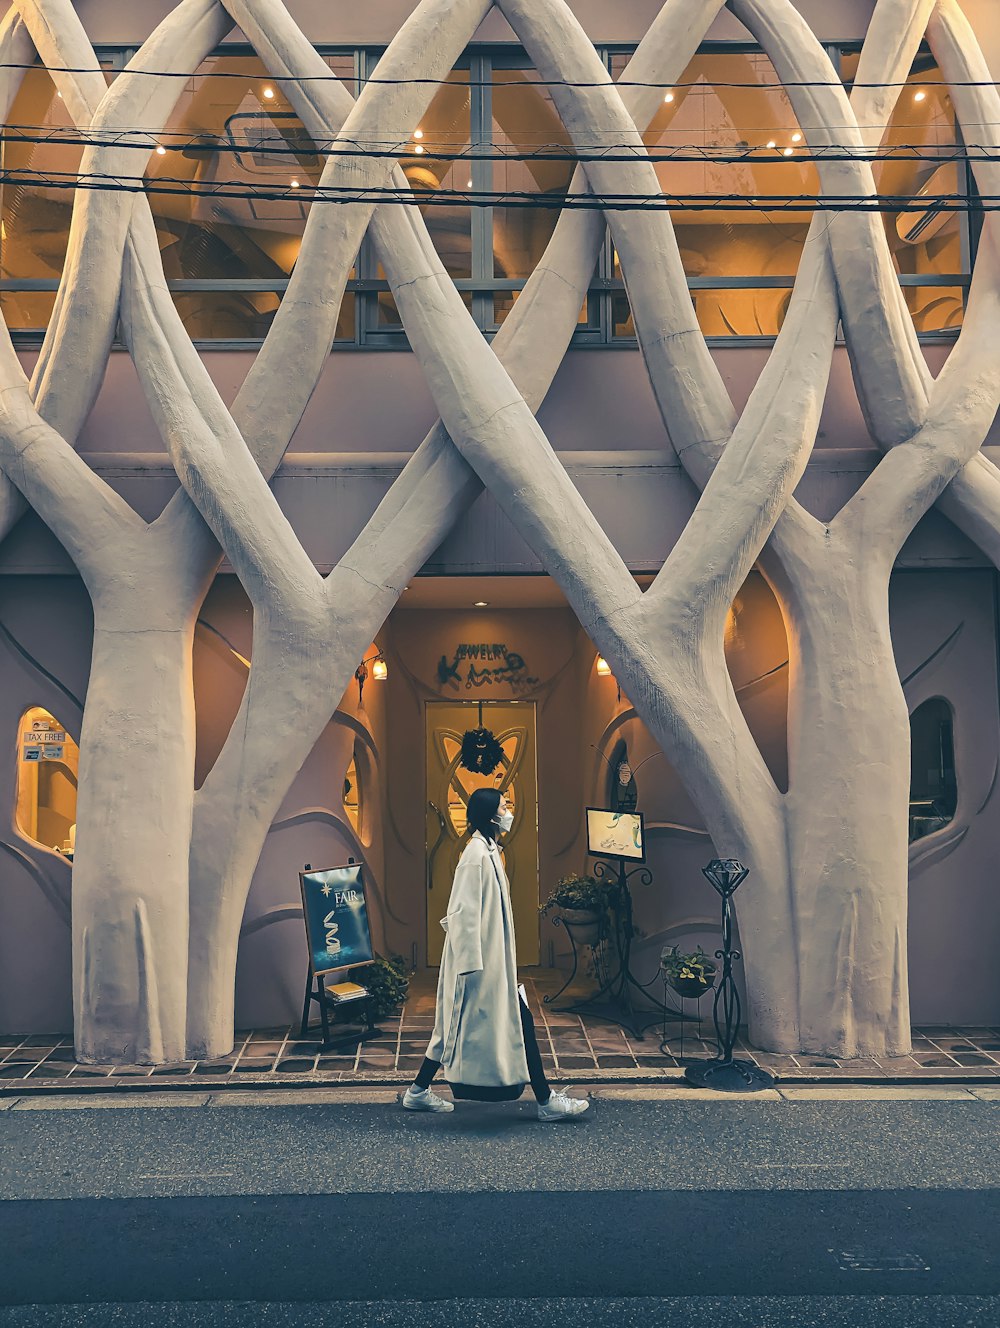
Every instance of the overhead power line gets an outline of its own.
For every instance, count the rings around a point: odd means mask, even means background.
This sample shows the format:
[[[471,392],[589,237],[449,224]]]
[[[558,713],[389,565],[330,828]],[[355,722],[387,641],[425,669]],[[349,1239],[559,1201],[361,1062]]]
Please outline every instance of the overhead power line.
[[[903,80],[868,83],[851,80],[825,80],[759,81],[708,79],[701,78],[669,84],[621,78],[612,80],[619,87],[656,88],[667,90],[722,87],[736,89],[782,90],[793,87],[900,88],[918,86],[946,90],[953,87],[993,87],[995,83],[989,80],[946,81],[940,78],[925,78],[919,75]],[[332,67],[328,75],[275,75],[262,68],[260,72],[249,73],[245,70],[197,70],[189,72],[139,68],[102,66],[60,67],[34,63],[0,63],[0,69],[44,71],[49,74],[128,74],[136,76],[187,80],[207,78],[273,81],[278,84],[301,84],[328,81],[333,77],[352,84],[358,81],[355,75],[339,76]],[[508,87],[533,89],[554,86],[586,89],[606,86],[609,80],[591,81],[540,78],[534,69],[527,67],[521,71],[503,71],[529,73],[535,77],[504,80],[461,78],[460,86]],[[362,85],[369,83],[388,86],[445,85],[446,80],[416,77],[408,78],[383,78],[376,75],[361,79]],[[209,59],[251,60],[259,57],[237,53],[220,52]],[[739,52],[743,54],[767,57],[765,52]],[[702,56],[723,55],[727,52],[705,52]]]
[[[324,186],[249,187],[221,182],[210,183],[163,179],[151,180],[136,176],[74,175],[41,175],[28,171],[0,170],[0,183],[31,183],[50,189],[110,191],[243,201],[294,201],[314,203],[369,203],[427,207],[455,206],[630,211],[713,211],[870,212],[890,213],[915,211],[986,212],[1000,209],[1000,195],[967,196],[952,194],[930,195],[873,195],[864,197],[802,194],[741,195],[663,194],[652,196],[632,194],[537,194],[524,191],[490,191],[439,189],[424,192],[400,191],[390,187]]]
[[[151,154],[161,147],[166,151],[207,156],[217,153],[294,158],[297,162],[308,157],[406,158],[414,161],[439,162],[627,162],[649,159],[653,164],[683,162],[794,164],[829,161],[906,162],[986,162],[1000,160],[1000,154],[991,146],[950,141],[928,144],[898,143],[869,148],[837,143],[811,149],[800,135],[800,143],[748,144],[701,144],[647,145],[640,151],[639,144],[619,142],[596,146],[590,151],[577,151],[564,144],[550,142],[524,151],[501,144],[464,144],[459,152],[412,142],[411,138],[287,140],[277,128],[273,136],[241,143],[206,133],[180,138],[180,131],[162,130],[157,136],[146,129],[131,128],[95,133],[22,125],[0,127],[0,143],[15,145],[123,148]]]

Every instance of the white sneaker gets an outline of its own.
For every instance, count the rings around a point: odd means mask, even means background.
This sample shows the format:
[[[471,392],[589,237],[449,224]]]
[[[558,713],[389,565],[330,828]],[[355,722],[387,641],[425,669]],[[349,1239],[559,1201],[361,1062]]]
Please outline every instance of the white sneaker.
[[[549,1099],[545,1104],[538,1104],[537,1111],[539,1121],[553,1121],[569,1119],[580,1115],[589,1109],[589,1101],[569,1097],[566,1093],[553,1090]]]
[[[401,1101],[403,1107],[408,1110],[417,1111],[446,1113],[454,1111],[454,1104],[439,1096],[429,1089],[420,1090],[411,1085],[402,1096]]]

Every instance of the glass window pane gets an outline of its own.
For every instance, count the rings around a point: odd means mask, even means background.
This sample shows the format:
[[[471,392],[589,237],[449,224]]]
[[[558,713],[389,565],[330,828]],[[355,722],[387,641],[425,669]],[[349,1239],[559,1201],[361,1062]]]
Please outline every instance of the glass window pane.
[[[494,70],[492,76],[492,139],[494,156],[492,189],[499,193],[537,194],[555,202],[564,199],[573,173],[574,161],[559,158],[572,152],[572,141],[564,128],[548,92],[534,70]],[[493,213],[493,276],[500,278],[526,278],[532,274],[550,238],[559,217],[559,208],[551,205],[543,207],[523,206],[495,207]],[[511,159],[518,156],[529,156],[528,160]]]
[[[471,144],[471,108],[469,71],[454,70],[438,90],[420,124],[413,131],[407,153],[400,157],[400,164],[414,193],[428,195],[440,190],[467,193],[471,186],[471,162],[467,159]],[[433,242],[447,272],[454,278],[472,277],[471,212],[467,203],[456,201],[420,207]],[[379,264],[377,276],[384,280],[385,273]],[[461,159],[455,161],[448,159],[456,155]]]
[[[205,339],[231,340],[242,339],[263,339],[267,334],[282,297],[282,292],[229,290],[221,291],[173,292],[173,299],[189,336],[194,340]],[[348,292],[343,298],[336,333],[336,340],[353,340],[355,335],[354,308],[355,296]]]
[[[235,193],[299,188],[318,183],[324,162],[280,88],[256,56],[212,56],[185,85],[156,151],[150,156],[145,174],[150,181],[182,180],[192,190],[149,194],[167,279],[284,279],[292,272],[309,206],[306,199],[206,195],[204,191],[215,186],[230,186]],[[326,57],[331,68],[354,91],[354,55]]]
[[[920,704],[910,717],[911,743],[911,769],[909,838],[911,842],[930,834],[948,824],[954,817],[957,805],[957,784],[955,770],[952,711],[947,701],[939,696]]]
[[[0,149],[0,169],[15,178],[0,185],[0,276],[4,279],[58,279],[62,274],[75,191],[71,186],[80,164],[83,149],[75,144],[25,141],[57,133],[59,137],[75,138],[78,133],[48,72],[38,67],[27,70],[11,108]],[[48,185],[33,182],[40,176],[54,180]],[[140,172],[140,158],[137,153],[136,173]],[[108,70],[105,75],[110,83],[112,75]]]
[[[72,859],[75,846],[79,749],[69,734],[50,712],[40,707],[32,707],[22,716],[18,738],[18,767],[16,821],[18,829],[29,838]]]
[[[714,337],[776,337],[781,328],[792,293],[790,288],[720,288],[694,289],[691,294],[699,324],[704,335]],[[622,291],[613,296],[613,336],[634,338],[636,333],[627,295]]]
[[[493,319],[495,325],[500,325],[512,309],[516,300],[521,294],[520,290],[494,291],[492,296],[493,304]],[[592,319],[590,309],[590,298],[583,302],[578,318],[578,328],[593,327],[597,325],[596,314]]]
[[[56,296],[56,291],[2,291],[0,295],[0,308],[7,326],[12,331],[27,331],[31,332],[44,331],[51,317]]]
[[[796,272],[811,218],[811,208],[790,212],[775,207],[758,210],[714,210],[711,205],[717,198],[816,195],[819,180],[814,165],[799,159],[807,150],[788,97],[769,59],[762,52],[702,53],[693,58],[676,88],[668,92],[643,139],[657,163],[656,171],[664,192],[692,196],[691,207],[671,210],[685,271],[691,276],[791,276]],[[613,75],[621,78],[628,56],[613,56]],[[717,159],[726,155],[744,158],[733,163]]]
[[[965,166],[952,160],[959,137],[951,100],[939,68],[929,54],[918,55],[897,103],[882,143],[882,153],[892,159],[877,161],[874,170],[876,186],[882,194],[914,199],[912,210],[884,214],[884,225],[896,268],[899,274],[948,276],[964,272],[962,235],[966,224],[964,214],[934,205],[935,199],[960,197],[965,191]],[[918,332],[930,332],[960,326],[964,314],[963,288],[958,286],[912,286],[904,290]],[[844,56],[844,77],[849,83],[856,72],[859,56],[853,54]]]

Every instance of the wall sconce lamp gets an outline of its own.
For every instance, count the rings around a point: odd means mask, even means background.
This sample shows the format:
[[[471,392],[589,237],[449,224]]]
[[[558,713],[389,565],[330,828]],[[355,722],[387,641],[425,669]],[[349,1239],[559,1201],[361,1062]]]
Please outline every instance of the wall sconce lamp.
[[[602,656],[598,656],[596,666],[597,675],[601,677],[612,677],[612,671],[610,666],[606,659]],[[620,684],[615,678],[617,689],[617,695],[618,703],[621,704],[621,689]]]
[[[387,664],[381,651],[362,660],[355,672],[355,677],[358,683],[359,693],[358,702],[360,706],[363,702],[363,687],[369,676],[368,664],[372,663],[371,675],[375,681],[386,681],[388,674]]]

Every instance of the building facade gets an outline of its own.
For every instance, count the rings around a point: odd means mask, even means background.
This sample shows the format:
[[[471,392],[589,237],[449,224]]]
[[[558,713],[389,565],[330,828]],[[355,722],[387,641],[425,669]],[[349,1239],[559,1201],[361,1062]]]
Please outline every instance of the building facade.
[[[586,869],[585,807],[635,805],[645,814],[651,884],[636,886],[637,968],[652,978],[663,944],[715,946],[715,901],[699,872],[711,856],[740,856],[752,865],[740,919],[753,1031],[764,1046],[867,1054],[904,1049],[910,1023],[993,1024],[999,1020],[996,774],[1000,764],[996,568],[1000,509],[988,334],[995,327],[991,182],[1000,20],[988,0],[569,4],[308,3],[25,3],[8,10],[3,33],[6,121],[0,189],[0,304],[9,333],[0,580],[0,706],[10,746],[0,773],[0,1032],[76,1029],[81,1054],[104,1061],[115,1044],[152,1061],[224,1049],[228,1027],[289,1021],[299,1008],[307,960],[296,877],[303,865],[365,861],[378,950],[433,968],[470,789],[500,779],[517,814],[508,850],[521,962],[568,968],[567,935],[537,911],[559,878]],[[484,724],[505,752],[497,773],[477,778],[458,765],[463,733]]]

